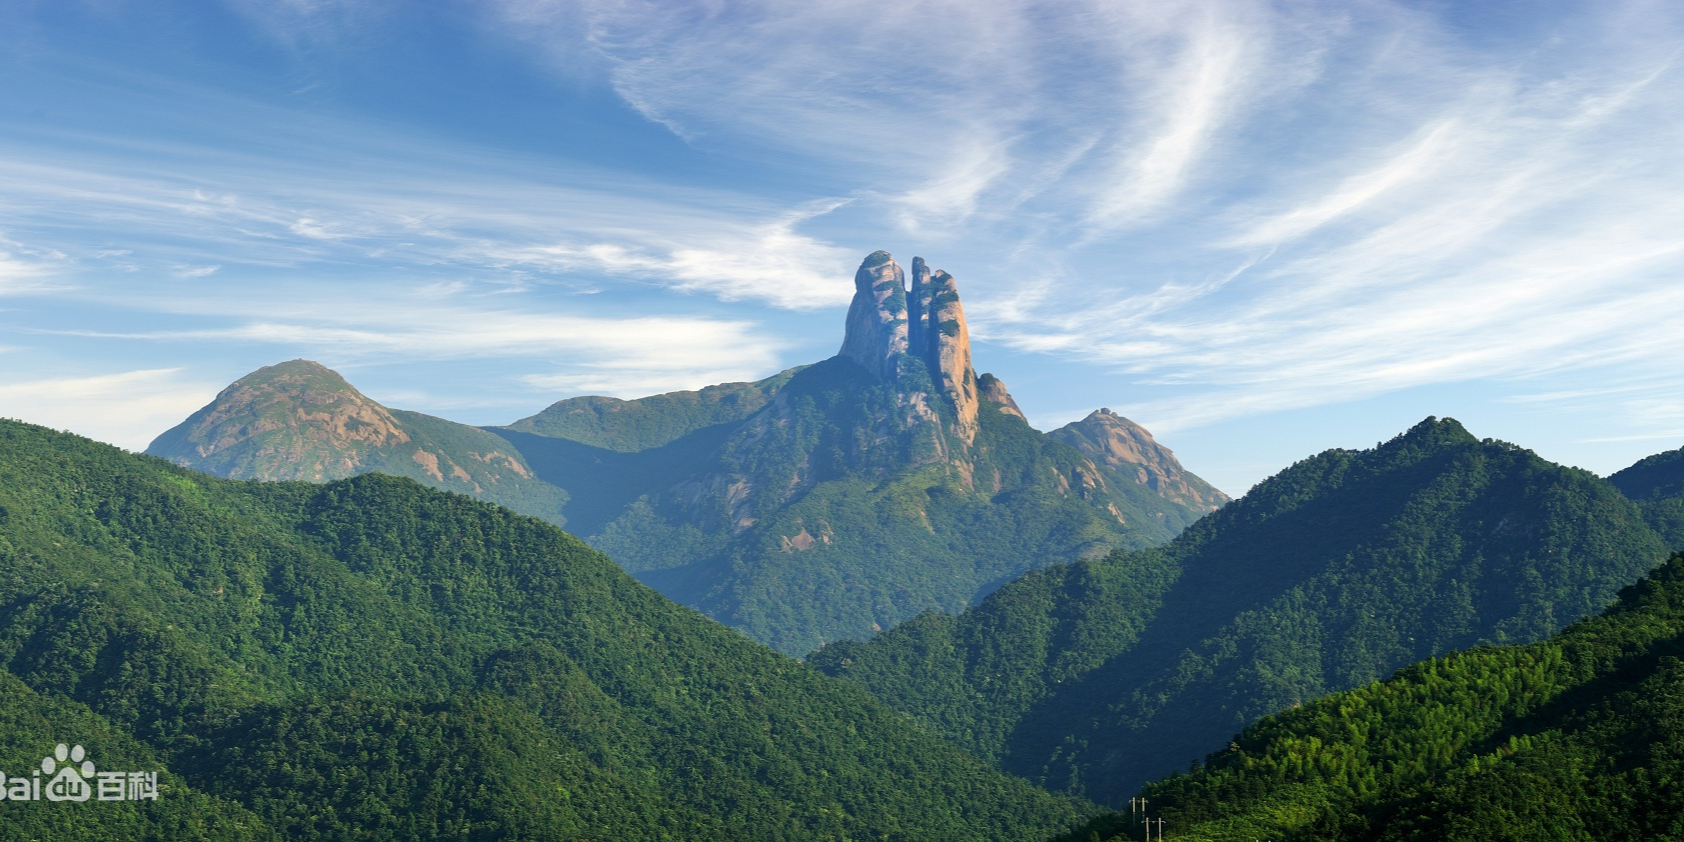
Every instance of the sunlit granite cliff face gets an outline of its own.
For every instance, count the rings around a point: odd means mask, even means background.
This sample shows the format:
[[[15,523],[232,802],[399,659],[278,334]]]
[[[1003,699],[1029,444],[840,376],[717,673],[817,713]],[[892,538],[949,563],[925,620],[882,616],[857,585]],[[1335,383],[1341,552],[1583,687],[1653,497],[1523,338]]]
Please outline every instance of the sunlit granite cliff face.
[[[978,377],[973,369],[968,329],[953,276],[942,270],[932,271],[922,257],[913,258],[911,289],[906,289],[904,272],[887,251],[876,251],[865,259],[855,276],[856,292],[850,308],[841,355],[853,360],[885,382],[916,386],[912,378],[927,374],[937,393],[949,402],[957,415],[950,432],[967,446],[975,440],[979,407]],[[1003,385],[995,380],[999,402],[1017,409]],[[923,371],[908,369],[922,363]]]
[[[901,358],[909,348],[908,310],[904,274],[901,268],[886,251],[876,251],[867,257],[855,274],[856,291],[847,316],[844,341],[840,353],[884,381],[892,382],[898,378]]]

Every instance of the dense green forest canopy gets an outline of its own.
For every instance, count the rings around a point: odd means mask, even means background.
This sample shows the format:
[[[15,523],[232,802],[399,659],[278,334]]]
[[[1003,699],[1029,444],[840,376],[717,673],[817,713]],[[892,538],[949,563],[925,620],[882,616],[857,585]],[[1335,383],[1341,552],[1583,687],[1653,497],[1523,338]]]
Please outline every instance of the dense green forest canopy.
[[[1453,419],[1430,419],[1369,451],[1332,450],[1299,462],[1193,526],[1167,546],[1055,567],[1013,581],[961,616],[927,615],[867,642],[830,645],[809,657],[822,670],[854,680],[960,745],[1031,781],[1121,805],[1146,781],[1186,767],[1258,717],[1379,679],[1412,662],[1476,644],[1535,641],[1605,607],[1617,592],[1667,557],[1667,542],[1645,522],[1645,513],[1605,481],[1584,471],[1554,465],[1517,446],[1473,437]]]
[[[796,367],[759,381],[720,384],[693,391],[670,392],[632,400],[601,396],[581,396],[558,401],[537,414],[519,420],[501,429],[566,440],[614,452],[633,453],[661,447],[702,430],[742,421],[764,406],[802,367]]]
[[[1608,480],[1631,499],[1645,501],[1684,497],[1684,448],[1648,456],[1629,467],[1611,475]]]
[[[1609,477],[1609,481],[1640,506],[1649,522],[1667,541],[1671,547],[1684,549],[1684,448],[1647,457]]]
[[[1684,836],[1684,556],[1676,556],[1641,582],[1622,591],[1617,605],[1539,644],[1480,647],[1411,665],[1387,681],[1344,692],[1258,721],[1191,773],[1175,775],[1144,788],[1149,815],[1163,820],[1177,839],[1409,840],[1676,839]],[[1139,839],[1142,827],[1136,818],[1117,814],[1063,837],[1067,841]]]
[[[0,424],[0,771],[27,770],[60,742],[76,741],[106,768],[159,769],[163,794],[154,803],[6,804],[0,819],[8,838],[307,839],[1016,839],[1044,837],[1083,818],[1092,808],[1000,774],[912,724],[862,691],[753,643],[635,582],[599,553],[545,522],[376,473],[324,485],[225,481],[28,424]]]

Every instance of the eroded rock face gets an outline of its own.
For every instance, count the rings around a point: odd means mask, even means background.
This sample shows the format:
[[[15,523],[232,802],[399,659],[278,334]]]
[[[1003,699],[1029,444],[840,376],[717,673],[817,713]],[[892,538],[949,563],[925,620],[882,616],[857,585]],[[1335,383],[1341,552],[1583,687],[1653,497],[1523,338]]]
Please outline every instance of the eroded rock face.
[[[897,377],[900,358],[908,350],[907,305],[903,270],[886,251],[877,251],[867,257],[855,275],[856,292],[847,315],[845,338],[840,352],[883,380],[892,381]]]
[[[972,365],[968,329],[953,276],[944,271],[932,270],[922,258],[913,258],[910,291],[904,287],[905,273],[887,252],[878,251],[867,257],[856,274],[856,293],[849,310],[846,336],[840,352],[883,380],[896,383],[902,376],[901,366],[915,359],[923,361],[937,392],[948,400],[958,416],[951,432],[968,445],[976,435],[979,398],[977,378]]]
[[[977,386],[979,397],[996,405],[999,412],[1026,420],[1026,417],[1000,379],[989,373],[984,373],[978,379]]]
[[[1185,470],[1170,450],[1157,442],[1145,428],[1103,407],[1078,422],[1074,422],[1048,434],[1052,438],[1069,444],[1101,465],[1110,469],[1113,476],[1129,477],[1138,484],[1145,485],[1165,498],[1195,507],[1213,510],[1230,500],[1226,495]]]
[[[926,356],[938,389],[951,399],[959,416],[955,431],[960,438],[970,444],[976,434],[978,402],[977,381],[972,365],[968,330],[954,280],[947,272],[938,270],[931,275],[928,287],[930,302],[922,329],[924,346],[928,348]]]
[[[566,492],[539,479],[509,442],[491,432],[412,412],[389,409],[359,392],[335,371],[310,360],[294,360],[259,369],[237,380],[182,423],[158,436],[145,452],[203,472],[234,479],[332,481],[373,470],[406,477],[438,488],[477,496],[559,524]]]
[[[929,351],[928,315],[932,306],[933,289],[930,283],[932,272],[922,257],[914,257],[912,266],[911,285],[908,293],[909,353],[919,357],[926,357]]]
[[[386,408],[363,396],[333,371],[312,361],[295,360],[258,370],[228,386],[213,402],[172,431],[195,459],[182,459],[183,454],[164,454],[189,465],[200,460],[226,465],[221,474],[238,479],[325,481],[344,478],[359,472],[372,452],[411,441],[408,432]]]

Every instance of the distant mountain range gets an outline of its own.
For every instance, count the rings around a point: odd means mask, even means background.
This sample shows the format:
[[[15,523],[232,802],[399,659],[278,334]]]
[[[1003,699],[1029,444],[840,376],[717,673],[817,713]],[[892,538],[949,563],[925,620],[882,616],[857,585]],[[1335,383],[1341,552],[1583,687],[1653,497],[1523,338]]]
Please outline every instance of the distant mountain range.
[[[660,591],[785,652],[802,653],[834,640],[865,637],[929,610],[959,611],[1003,582],[1046,564],[1161,544],[1228,498],[1183,468],[1145,429],[1106,409],[1045,435],[1029,427],[1003,382],[973,369],[966,321],[953,278],[915,258],[910,280],[887,252],[875,252],[860,267],[841,352],[830,359],[752,383],[734,383],[628,401],[602,397],[571,398],[505,427],[477,428],[380,406],[320,365],[300,360],[261,369],[231,385],[206,407],[153,442],[146,452],[207,473],[234,478],[328,481],[376,470],[488,500],[568,527]]]
[[[1299,462],[1194,525],[1167,546],[1052,567],[1011,582],[962,615],[926,615],[870,640],[830,645],[808,658],[817,667],[860,684],[929,727],[1006,770],[1054,788],[1119,805],[1147,781],[1187,767],[1259,717],[1381,679],[1409,663],[1475,645],[1539,640],[1607,605],[1617,592],[1663,560],[1671,544],[1645,509],[1593,474],[1552,464],[1515,445],[1474,438],[1452,419],[1429,419],[1391,441],[1366,451],[1332,450]],[[1642,483],[1666,492],[1684,471],[1670,466]]]

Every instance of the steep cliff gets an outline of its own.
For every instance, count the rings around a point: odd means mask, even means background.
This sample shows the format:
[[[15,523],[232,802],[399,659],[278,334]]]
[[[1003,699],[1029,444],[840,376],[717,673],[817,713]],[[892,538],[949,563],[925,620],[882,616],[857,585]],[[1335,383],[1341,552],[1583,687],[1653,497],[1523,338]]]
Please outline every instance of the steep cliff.
[[[857,271],[855,278],[856,291],[847,316],[845,338],[839,354],[852,360],[881,380],[892,382],[898,378],[901,359],[908,349],[909,340],[905,280],[902,269],[887,252],[879,250],[868,256]]]
[[[922,257],[914,257],[910,290],[905,287],[905,273],[888,252],[878,251],[867,257],[856,274],[856,293],[851,305],[841,355],[858,363],[882,381],[895,384],[914,394],[926,378],[955,413],[945,427],[966,446],[974,441],[977,429],[978,393],[967,326],[954,277],[942,270],[932,271]]]

